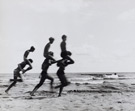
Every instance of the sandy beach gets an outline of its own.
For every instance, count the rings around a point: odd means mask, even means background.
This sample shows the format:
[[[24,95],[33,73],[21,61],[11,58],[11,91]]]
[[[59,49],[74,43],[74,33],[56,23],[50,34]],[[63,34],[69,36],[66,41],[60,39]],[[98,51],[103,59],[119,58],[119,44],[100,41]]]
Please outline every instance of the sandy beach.
[[[34,75],[30,74],[26,74],[24,77],[24,82],[20,82],[14,87],[9,91],[9,95],[4,92],[5,90],[11,82],[9,82],[9,78],[11,78],[13,74],[10,74],[10,76],[6,74],[1,74],[0,77],[0,111],[53,111],[104,111],[134,111],[135,109],[135,82],[134,73],[132,74],[119,74],[121,78],[109,79],[108,80],[102,79],[102,77],[86,74],[66,74],[70,82],[71,80],[71,85],[68,86],[64,88],[63,92],[61,97],[57,97],[58,95],[58,90],[54,90],[54,92],[50,94],[49,83],[48,85],[49,81],[45,81],[45,83],[35,94],[32,98],[29,94],[29,93],[39,81],[38,74]],[[55,79],[54,85],[60,84],[57,78],[54,73],[54,75],[52,75]],[[93,79],[93,77],[98,79],[97,80]]]

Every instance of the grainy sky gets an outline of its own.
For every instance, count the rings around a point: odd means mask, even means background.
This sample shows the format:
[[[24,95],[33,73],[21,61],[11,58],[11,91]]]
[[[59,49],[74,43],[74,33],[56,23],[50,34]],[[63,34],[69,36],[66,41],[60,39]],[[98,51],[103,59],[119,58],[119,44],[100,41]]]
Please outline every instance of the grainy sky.
[[[16,68],[18,63],[22,62],[23,58],[24,51],[28,49],[32,45],[34,45],[36,49],[35,52],[31,53],[28,57],[34,59],[33,68],[30,72],[40,73],[41,69],[41,65],[44,59],[43,56],[43,51],[44,47],[48,41],[48,38],[52,36],[56,39],[52,45],[50,50],[54,52],[55,59],[60,59],[60,48],[61,36],[66,33],[67,37],[67,49],[73,53],[72,57],[75,61],[75,64],[67,67],[66,72],[91,72],[126,71],[135,71],[135,0],[0,0],[0,36],[0,52],[1,50],[0,59],[0,72],[6,72],[10,73]],[[56,72],[58,68],[54,64],[49,70],[49,72]]]

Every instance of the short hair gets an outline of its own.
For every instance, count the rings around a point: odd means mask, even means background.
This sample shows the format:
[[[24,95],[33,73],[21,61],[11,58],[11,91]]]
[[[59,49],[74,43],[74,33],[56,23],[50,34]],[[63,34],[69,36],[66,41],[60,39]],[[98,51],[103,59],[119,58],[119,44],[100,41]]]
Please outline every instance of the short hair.
[[[54,39],[55,38],[51,37],[50,36],[49,41],[54,41]]]
[[[33,60],[32,59],[28,59],[28,62],[29,60],[32,64],[33,62]]]
[[[35,47],[33,46],[31,46],[30,50],[34,51],[35,49]]]
[[[66,35],[62,35],[62,39],[65,39],[67,36]]]

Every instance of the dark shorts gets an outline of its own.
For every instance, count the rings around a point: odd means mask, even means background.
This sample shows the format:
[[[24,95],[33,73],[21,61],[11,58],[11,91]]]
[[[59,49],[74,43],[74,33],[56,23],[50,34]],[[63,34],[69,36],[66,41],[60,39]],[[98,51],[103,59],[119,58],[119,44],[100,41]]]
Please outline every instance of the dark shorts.
[[[50,58],[49,52],[45,54],[44,55],[45,58]]]
[[[63,58],[67,56],[67,51],[63,51],[65,52],[61,52],[61,57]]]
[[[60,69],[57,71],[57,75],[62,84],[66,85],[68,82],[64,72],[65,71]]]
[[[52,80],[53,78],[51,76],[50,77],[46,71],[42,71],[41,74],[41,78],[43,79],[47,79]]]
[[[14,71],[14,78],[18,79],[17,78],[17,77],[21,77],[20,70],[16,69]]]
[[[44,58],[45,56],[47,59],[48,55],[49,54],[44,54]]]

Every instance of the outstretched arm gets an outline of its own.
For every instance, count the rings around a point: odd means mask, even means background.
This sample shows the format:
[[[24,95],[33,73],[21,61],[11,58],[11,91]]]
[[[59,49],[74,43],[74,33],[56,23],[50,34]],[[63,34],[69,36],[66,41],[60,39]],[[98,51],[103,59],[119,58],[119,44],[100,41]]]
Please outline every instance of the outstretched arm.
[[[62,60],[61,58],[60,60],[56,60],[51,62],[51,64],[57,63],[58,62]]]
[[[56,61],[52,56],[48,55],[48,58],[52,60],[52,61]]]

